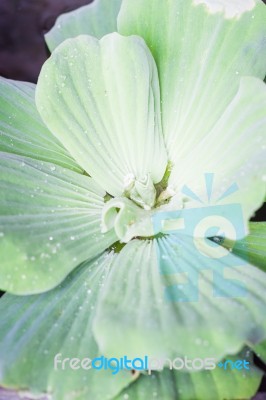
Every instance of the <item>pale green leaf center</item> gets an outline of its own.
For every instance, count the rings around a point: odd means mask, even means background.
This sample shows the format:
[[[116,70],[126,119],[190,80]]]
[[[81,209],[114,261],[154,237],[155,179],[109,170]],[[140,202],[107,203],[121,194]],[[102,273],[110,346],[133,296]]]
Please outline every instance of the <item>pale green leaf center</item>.
[[[167,185],[167,178],[155,186],[149,174],[138,180],[134,178],[133,173],[125,177],[124,184],[125,190],[122,196],[109,199],[106,203],[102,211],[102,218],[101,229],[104,234],[114,228],[116,234],[121,242],[127,243],[132,239],[138,237],[146,238],[155,236],[162,231],[163,226],[157,226],[154,222],[154,218],[156,214],[165,211],[181,210],[183,206],[180,201],[177,202],[177,197],[175,192],[171,191]]]

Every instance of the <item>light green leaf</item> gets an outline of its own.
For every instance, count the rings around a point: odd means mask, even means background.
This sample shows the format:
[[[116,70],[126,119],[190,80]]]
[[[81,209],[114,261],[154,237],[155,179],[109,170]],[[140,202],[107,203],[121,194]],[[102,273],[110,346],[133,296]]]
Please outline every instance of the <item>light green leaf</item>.
[[[243,239],[234,243],[226,239],[223,245],[228,248],[231,248],[233,253],[242,258],[246,260],[250,263],[259,267],[266,272],[266,222],[251,222],[249,225],[249,235]]]
[[[164,174],[167,161],[161,132],[159,87],[156,66],[145,43],[138,37],[125,38],[113,32],[100,40],[87,36],[82,36],[66,41],[55,50],[50,58],[43,66],[37,86],[36,97],[38,110],[49,128],[87,172],[109,193],[115,196],[122,195],[130,177],[142,181],[147,175],[151,175],[153,183],[159,182]]]
[[[266,323],[264,315],[265,304],[266,275],[258,269],[244,263],[228,251],[222,259],[209,258],[207,254],[202,256],[190,237],[171,235],[154,241],[135,240],[127,244],[114,261],[109,279],[101,296],[94,323],[94,332],[102,352],[118,357],[124,354],[133,357],[145,355],[167,357],[187,356],[192,357],[214,357],[220,359],[225,355],[237,353],[244,343],[257,343],[266,336]],[[208,248],[213,249],[210,243]]]
[[[106,232],[114,227],[117,236],[121,242],[125,243],[129,242],[133,238],[139,236],[153,236],[154,230],[151,212],[148,212],[141,208],[136,205],[135,203],[124,197],[119,198],[115,198],[106,203],[103,209],[102,220],[102,232]]]
[[[93,336],[91,327],[97,299],[109,273],[110,263],[115,256],[111,254],[104,254],[94,261],[84,263],[76,270],[57,288],[41,295],[23,296],[4,295],[0,302],[1,325],[0,330],[0,385],[9,388],[21,390],[26,389],[34,394],[45,393],[52,395],[53,400],[82,400],[86,399],[103,400],[111,399],[134,379],[130,371],[121,372],[114,377],[111,370],[105,371],[77,369],[71,369],[68,362],[63,370],[59,361],[55,369],[54,359],[57,354],[61,353],[61,360],[67,358],[92,359],[101,355]]]
[[[46,42],[51,52],[62,42],[67,39],[75,37],[81,34],[86,34],[100,38],[109,33],[117,31],[117,16],[120,9],[122,0],[94,0],[93,2],[74,11],[61,15],[57,20],[54,27],[45,35]]]
[[[17,294],[25,294],[38,293],[52,288],[62,281],[79,263],[97,256],[117,239],[113,231],[105,235],[101,234],[100,229],[101,211],[104,204],[103,196],[106,194],[89,177],[76,173],[55,165],[5,153],[0,153],[1,176],[0,191],[0,256],[1,260],[0,269],[0,289]]]
[[[62,145],[51,133],[43,123],[36,108],[35,101],[35,85],[31,83],[13,81],[0,77],[0,151],[21,155],[44,161],[51,162],[76,171],[81,172],[82,170]]]
[[[265,39],[266,31],[266,7],[261,0],[253,2],[254,7],[248,7],[251,3],[244,2],[249,10],[233,18],[225,17],[225,13],[213,13],[217,3],[209,0],[203,0],[209,7],[203,4],[195,5],[196,0],[124,0],[118,18],[118,32],[128,35],[136,34],[144,38],[154,57],[158,68],[161,91],[163,128],[170,159],[174,162],[185,156],[210,131],[238,90],[239,78],[244,75],[250,75],[265,79],[266,45]],[[231,2],[225,1],[225,8],[230,10]]]
[[[169,180],[169,184],[177,193],[181,192],[184,185],[192,189],[202,201],[206,201],[206,205],[237,204],[241,206],[245,223],[248,231],[248,222],[250,218],[263,202],[265,197],[266,155],[266,138],[265,134],[266,126],[266,87],[264,83],[256,78],[246,77],[241,79],[238,92],[223,114],[210,131],[199,143],[191,147],[190,153],[185,157],[177,161]],[[202,178],[206,172],[214,173],[214,183],[210,200],[206,200],[206,188]],[[233,184],[237,185],[236,191],[228,196],[223,195]],[[200,207],[198,201],[196,205]]]
[[[152,376],[141,376],[136,382],[131,384],[128,388],[124,389],[122,393],[115,398],[115,400],[141,400],[145,399],[182,400],[200,400],[249,399],[255,394],[261,381],[262,373],[251,363],[251,370],[247,371],[233,370],[226,370],[218,368],[210,371],[203,371],[192,373],[187,373],[166,369],[162,372],[150,374]],[[235,361],[243,357],[229,356],[228,359]]]

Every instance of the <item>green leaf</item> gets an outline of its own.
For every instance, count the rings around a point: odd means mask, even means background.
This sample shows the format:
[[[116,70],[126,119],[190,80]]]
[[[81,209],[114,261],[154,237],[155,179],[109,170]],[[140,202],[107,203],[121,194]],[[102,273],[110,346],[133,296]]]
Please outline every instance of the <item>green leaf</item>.
[[[223,114],[204,138],[199,143],[192,146],[190,152],[176,163],[169,179],[169,185],[178,193],[182,192],[182,188],[186,185],[195,192],[200,199],[204,201],[206,197],[206,186],[202,179],[206,172],[214,173],[214,182],[210,199],[205,203],[209,206],[237,204],[241,206],[247,234],[249,219],[264,201],[265,194],[266,154],[266,138],[265,134],[266,126],[265,110],[266,106],[266,86],[260,79],[249,77],[241,78],[238,92]],[[233,184],[237,186],[235,191],[228,196],[223,196]],[[200,203],[194,201],[195,207],[200,207]],[[192,207],[193,202],[189,201],[188,207]]]
[[[2,290],[9,291],[16,294],[27,294],[38,293],[52,288],[62,281],[79,263],[97,256],[111,244],[117,240],[113,231],[103,236],[100,231],[101,210],[104,204],[103,196],[106,194],[89,177],[76,173],[55,165],[5,153],[0,153],[1,178],[0,189],[0,255],[1,260],[0,271],[0,286]]]
[[[124,192],[128,180],[132,177],[141,181],[150,173],[153,183],[159,182],[163,177],[167,163],[165,150],[161,133],[160,110],[160,94],[155,63],[142,39],[135,37],[126,38],[114,33],[99,40],[88,36],[81,36],[64,42],[52,54],[51,58],[44,64],[38,81],[36,95],[37,107],[46,124],[84,169],[111,195],[118,196]]]
[[[81,359],[98,357],[100,354],[91,329],[95,306],[100,292],[108,276],[111,261],[115,256],[111,254],[105,254],[91,262],[83,264],[76,270],[57,288],[41,295],[23,296],[4,295],[0,301],[1,326],[0,331],[0,357],[1,361],[0,384],[7,388],[20,390],[27,389],[33,394],[49,393],[54,400],[83,400],[88,398],[98,400],[110,400],[134,379],[130,371],[121,372],[114,377],[111,370],[104,371],[79,369],[73,370],[66,362],[64,370],[59,362],[55,368],[54,359],[57,354],[61,353],[61,360],[68,357]]]
[[[244,2],[248,10],[237,17],[229,18],[223,13],[214,13],[217,2],[206,0],[208,7],[202,4],[196,5],[196,0],[124,0],[118,18],[118,32],[128,35],[136,34],[144,38],[154,57],[158,68],[161,91],[163,129],[170,158],[174,163],[184,157],[209,132],[220,117],[238,90],[240,76],[249,75],[264,79],[265,75],[266,49],[265,37],[266,33],[266,6],[261,0],[254,1],[250,10],[250,2]],[[230,9],[232,3],[226,0],[224,7]],[[236,8],[242,9],[237,2]],[[220,1],[218,5],[224,3]]]
[[[257,343],[266,336],[266,323],[264,315],[265,305],[266,274],[254,267],[246,264],[227,251],[224,259],[215,259],[206,254],[201,256],[193,240],[185,236],[171,235],[154,241],[133,240],[125,246],[113,263],[110,276],[99,301],[93,329],[101,350],[108,355],[119,357],[125,354],[132,357],[148,355],[166,357],[186,356],[191,357],[214,357],[220,359],[227,354],[234,354],[246,343]],[[211,243],[208,248],[213,249]],[[244,285],[246,292],[242,292]]]
[[[82,173],[82,170],[62,145],[51,133],[43,123],[36,108],[35,101],[35,85],[31,83],[13,81],[0,77],[0,151],[21,155],[44,161],[48,161]]]
[[[247,261],[251,264],[255,265],[261,269],[266,272],[266,222],[250,222],[249,227],[249,235],[243,239],[236,242],[235,243],[229,240],[225,240],[223,244],[224,247],[232,249],[233,253]]]
[[[251,222],[249,225],[249,235],[243,239],[238,241],[234,243],[229,240],[225,240],[223,244],[226,248],[231,248],[233,253],[242,258],[246,260],[250,263],[259,267],[266,272],[266,250],[265,246],[266,242],[266,222]]]
[[[262,377],[262,373],[251,363],[251,370],[247,371],[233,370],[226,370],[218,368],[210,371],[201,371],[193,373],[188,373],[166,369],[161,372],[156,372],[149,376],[141,376],[136,382],[131,384],[128,388],[124,389],[122,393],[115,398],[115,400],[141,400],[145,399],[182,400],[200,400],[249,399],[256,393]],[[235,361],[242,358],[234,356],[229,356],[228,359]]]
[[[117,31],[117,17],[121,4],[122,0],[94,0],[93,2],[74,11],[61,15],[57,20],[54,27],[45,35],[46,42],[51,52],[62,42],[67,39],[75,37],[81,34],[86,34],[100,38],[109,33]]]

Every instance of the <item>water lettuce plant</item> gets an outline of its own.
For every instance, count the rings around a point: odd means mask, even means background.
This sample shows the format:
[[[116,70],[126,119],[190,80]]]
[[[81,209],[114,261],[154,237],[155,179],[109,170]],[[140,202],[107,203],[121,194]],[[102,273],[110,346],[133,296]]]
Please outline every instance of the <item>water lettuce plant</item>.
[[[45,39],[52,53],[42,69],[37,85],[0,79],[1,182],[0,289],[7,292],[0,300],[1,323],[0,334],[0,384],[5,388],[30,392],[30,396],[44,395],[52,399],[144,399],[148,398],[194,400],[251,398],[258,388],[263,373],[252,364],[252,349],[265,359],[266,322],[265,317],[265,223],[248,223],[265,198],[265,162],[266,90],[264,85],[266,44],[266,7],[261,0],[133,0],[97,0],[90,5],[60,17]],[[98,357],[142,357],[146,355],[170,358],[180,357],[249,358],[252,368],[247,372],[232,370],[172,371],[166,368],[149,376],[125,370],[114,376],[109,371],[54,369],[54,356],[59,353],[68,358]],[[235,234],[230,230],[224,239],[210,229],[206,239],[206,227],[191,233],[187,226],[157,224],[160,215],[185,214],[195,209],[207,215],[211,227],[215,224],[211,210],[218,202],[227,218],[228,205],[236,204],[240,207],[242,218],[236,221]],[[186,294],[184,282],[179,282],[180,265],[201,279],[195,301],[179,301]],[[198,256],[200,252],[207,256],[218,278],[216,282],[200,268]],[[177,290],[179,298],[165,299],[165,289],[170,286]],[[224,273],[231,273],[229,285],[222,285]],[[217,249],[226,253],[226,260],[215,256]],[[238,295],[244,285],[247,292],[242,297]]]

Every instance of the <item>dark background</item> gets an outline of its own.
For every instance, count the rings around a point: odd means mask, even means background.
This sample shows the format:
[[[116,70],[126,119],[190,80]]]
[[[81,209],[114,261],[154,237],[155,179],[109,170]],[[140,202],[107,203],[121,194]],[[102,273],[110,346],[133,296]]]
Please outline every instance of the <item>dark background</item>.
[[[0,75],[8,78],[36,82],[41,67],[49,54],[44,41],[44,34],[51,29],[58,15],[67,12],[84,5],[89,4],[93,0],[0,0]]]
[[[36,82],[42,65],[49,55],[44,39],[44,34],[52,28],[58,15],[75,9],[81,6],[91,3],[94,0],[0,0],[0,76],[12,79]],[[265,220],[265,207],[259,210],[253,220]],[[260,393],[253,400],[266,400],[266,393]],[[260,392],[266,392],[266,380],[264,377],[260,390]],[[256,359],[257,364],[266,371],[265,365]]]

